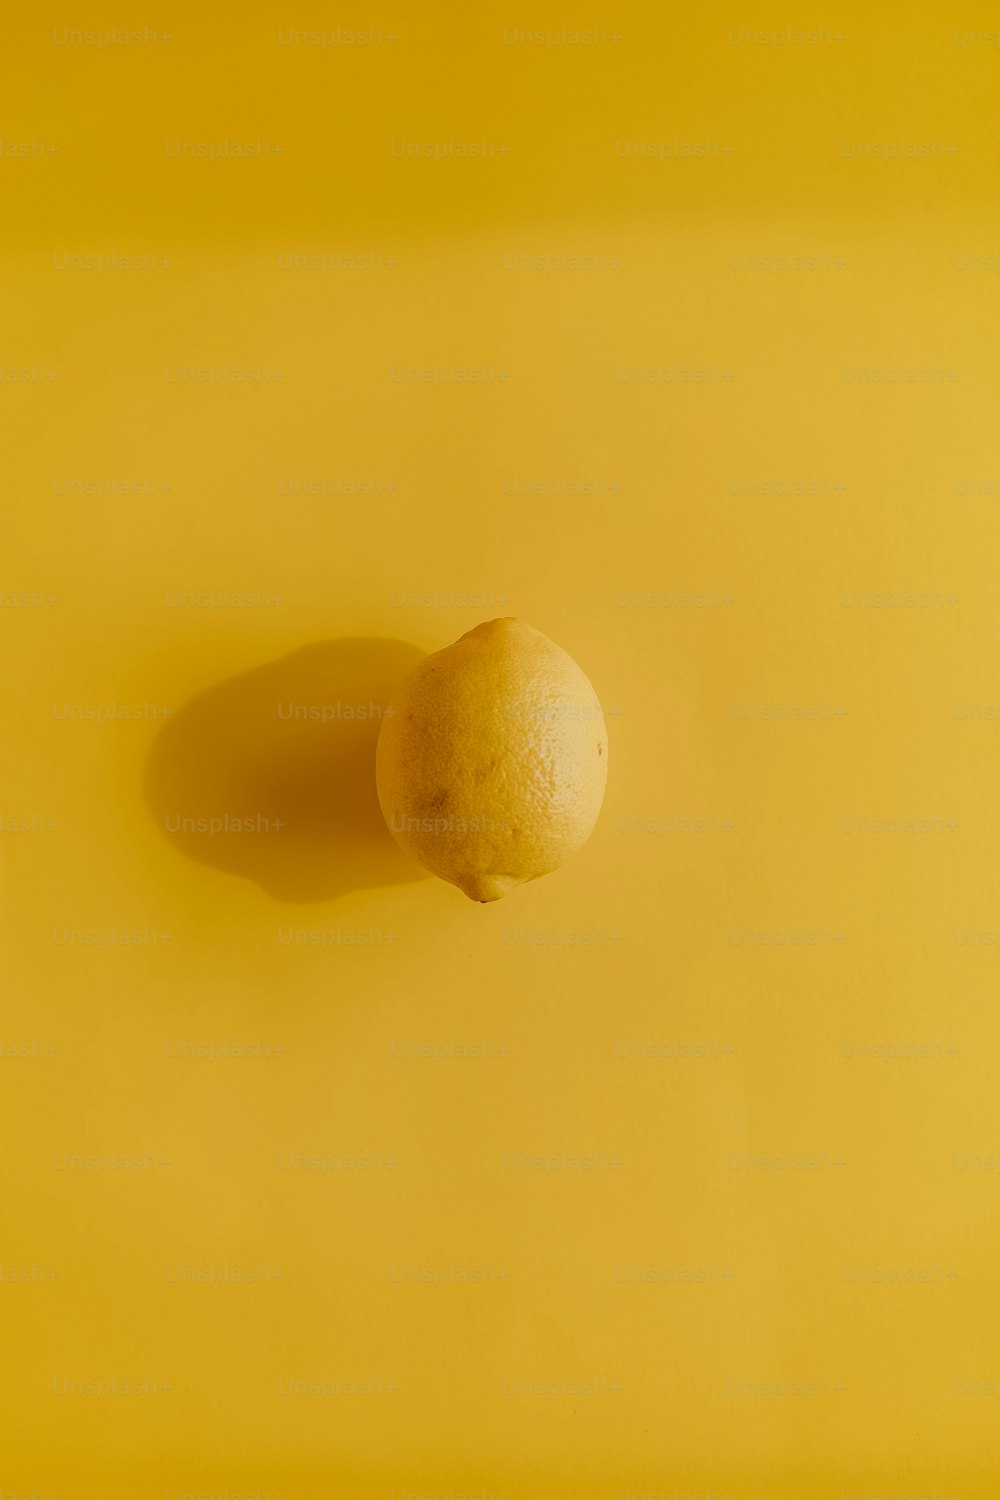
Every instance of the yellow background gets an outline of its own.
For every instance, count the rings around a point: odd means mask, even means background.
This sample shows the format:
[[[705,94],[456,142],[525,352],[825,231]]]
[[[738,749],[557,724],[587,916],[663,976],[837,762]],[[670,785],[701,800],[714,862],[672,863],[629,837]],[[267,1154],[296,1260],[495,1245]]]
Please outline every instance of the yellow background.
[[[357,1497],[826,1497],[895,1493],[982,1500],[997,1494],[998,983],[998,257],[997,46],[965,37],[997,24],[990,6],[508,8],[494,5],[294,7],[28,8],[4,21],[0,179],[7,247],[0,289],[0,419],[4,435],[2,867],[3,876],[0,1482],[5,1495]],[[376,718],[286,723],[276,703],[380,705],[410,660],[503,613],[523,616],[579,660],[609,713],[610,787],[595,836],[565,870],[481,908],[397,855],[375,816],[370,777]],[[171,815],[287,815],[272,833],[171,836]],[[379,30],[369,45],[283,45],[280,28]],[[515,29],[605,28],[597,45],[510,43]],[[139,46],[66,40],[64,29],[106,25],[164,34]],[[269,371],[261,384],[180,382],[173,371],[228,366]],[[176,156],[174,142],[280,145],[249,159]],[[396,380],[401,367],[493,370],[477,385]],[[400,143],[486,142],[502,155],[400,156]],[[826,28],[818,43],[747,41],[742,29]],[[363,269],[285,269],[291,256],[372,256]],[[72,256],[155,256],[139,270],[70,269]],[[251,607],[177,605],[179,594],[254,593]],[[136,1394],[73,1395],[67,1381],[139,1381]],[[66,943],[65,934],[115,930],[143,942]],[[904,141],[925,155],[863,155],[855,145]],[[930,381],[860,380],[855,372],[914,370]],[[140,494],[71,492],[114,477]],[[189,1055],[246,1042],[256,1057]]]

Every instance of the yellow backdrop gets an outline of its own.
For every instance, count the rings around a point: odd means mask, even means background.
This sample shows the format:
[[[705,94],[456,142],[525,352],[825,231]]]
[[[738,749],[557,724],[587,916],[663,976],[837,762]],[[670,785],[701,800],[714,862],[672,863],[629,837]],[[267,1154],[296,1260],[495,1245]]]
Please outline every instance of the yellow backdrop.
[[[448,4],[55,7],[46,0],[5,21],[0,166],[7,249],[0,289],[0,415],[5,441],[0,635],[10,728],[2,749],[0,1484],[3,1495],[500,1500],[993,1498],[1000,1375],[995,1278],[1000,1209],[997,590],[998,374],[997,22],[992,6],[545,7]],[[512,613],[550,635],[583,665],[609,716],[610,788],[594,838],[565,870],[481,908],[408,862],[383,832],[370,779],[379,715],[399,675],[482,620]]]

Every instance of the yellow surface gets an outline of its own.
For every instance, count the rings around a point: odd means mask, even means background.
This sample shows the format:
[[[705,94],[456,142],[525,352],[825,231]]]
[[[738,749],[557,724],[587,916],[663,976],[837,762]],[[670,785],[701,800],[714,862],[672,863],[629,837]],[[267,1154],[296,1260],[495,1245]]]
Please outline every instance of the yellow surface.
[[[995,1497],[997,1485],[998,983],[998,254],[995,10],[981,3],[821,9],[618,6],[611,11],[430,4],[357,11],[301,6],[20,7],[4,20],[0,402],[4,440],[2,852],[3,889],[0,1480],[5,1496],[500,1497]],[[378,824],[369,774],[378,707],[411,662],[499,613],[527,619],[580,661],[608,712],[612,775],[597,832],[570,866],[485,908],[407,864]],[[519,30],[604,27],[595,45],[519,41]],[[168,38],[97,46],[71,30],[102,24]],[[746,40],[747,29],[824,28],[815,42]],[[258,817],[246,833],[178,821]]]

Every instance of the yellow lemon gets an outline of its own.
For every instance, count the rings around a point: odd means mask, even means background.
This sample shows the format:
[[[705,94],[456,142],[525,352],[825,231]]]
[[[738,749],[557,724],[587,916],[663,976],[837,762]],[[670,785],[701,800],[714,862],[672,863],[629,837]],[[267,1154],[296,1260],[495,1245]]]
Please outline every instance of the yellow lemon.
[[[607,776],[608,744],[603,712],[592,685],[572,658],[543,634],[514,617],[484,622],[413,668],[399,686],[382,721],[376,755],[376,779],[381,809],[392,834],[422,865],[480,903],[497,900],[518,885],[555,870],[583,845],[594,827],[602,803]]]

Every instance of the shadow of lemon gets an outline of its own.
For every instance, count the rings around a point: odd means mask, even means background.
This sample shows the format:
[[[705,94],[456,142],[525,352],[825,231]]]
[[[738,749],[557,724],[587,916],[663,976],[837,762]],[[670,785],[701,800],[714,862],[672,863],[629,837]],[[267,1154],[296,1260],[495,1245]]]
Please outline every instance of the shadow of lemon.
[[[426,873],[395,844],[382,817],[375,788],[375,748],[382,717],[399,679],[426,654],[409,644],[389,639],[349,638],[317,643],[210,687],[175,713],[157,737],[146,766],[144,789],[149,810],[167,838],[186,855],[200,863],[255,881],[267,894],[286,902],[320,902],[352,891],[426,878]]]

